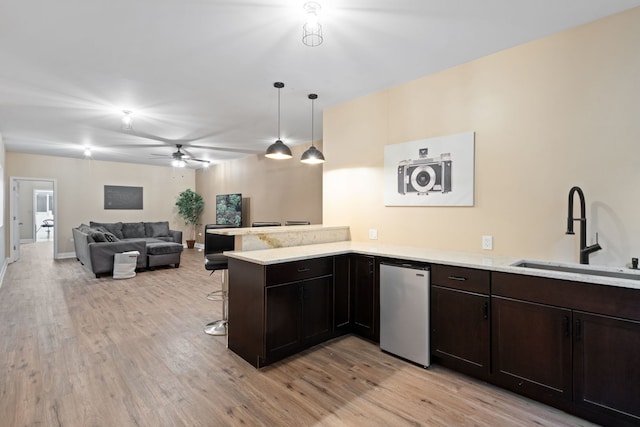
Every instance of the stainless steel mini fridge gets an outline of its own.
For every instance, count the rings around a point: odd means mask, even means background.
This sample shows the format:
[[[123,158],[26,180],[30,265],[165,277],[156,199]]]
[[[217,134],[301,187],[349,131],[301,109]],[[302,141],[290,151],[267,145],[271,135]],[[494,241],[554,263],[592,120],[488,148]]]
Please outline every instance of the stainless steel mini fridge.
[[[380,268],[380,348],[385,351],[421,365],[426,368],[430,363],[429,324],[429,291],[430,279],[428,266],[420,265],[381,263]]]

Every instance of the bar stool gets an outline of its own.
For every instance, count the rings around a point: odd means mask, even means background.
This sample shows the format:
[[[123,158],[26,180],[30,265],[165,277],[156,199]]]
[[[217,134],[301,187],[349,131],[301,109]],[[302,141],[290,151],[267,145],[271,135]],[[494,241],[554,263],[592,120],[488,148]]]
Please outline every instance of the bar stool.
[[[234,236],[230,236],[208,233],[207,230],[211,229],[230,228],[235,227],[232,225],[207,224],[205,227],[205,246],[204,250],[205,262],[205,269],[213,273],[220,269],[222,273],[222,285],[220,290],[212,291],[207,295],[207,299],[222,302],[222,319],[208,323],[204,328],[204,332],[210,335],[219,336],[227,335],[228,318],[227,314],[228,306],[228,259],[222,252],[227,251],[234,250]]]

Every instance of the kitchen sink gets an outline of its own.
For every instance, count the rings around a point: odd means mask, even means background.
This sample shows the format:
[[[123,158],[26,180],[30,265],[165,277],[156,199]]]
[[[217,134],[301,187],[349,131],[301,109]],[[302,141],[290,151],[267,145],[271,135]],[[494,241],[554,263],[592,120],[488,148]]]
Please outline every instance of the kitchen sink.
[[[602,267],[594,267],[589,265],[575,264],[568,264],[550,263],[538,261],[523,260],[513,264],[511,266],[551,271],[578,274],[591,275],[611,278],[615,278],[640,281],[640,270],[638,271],[626,269]]]

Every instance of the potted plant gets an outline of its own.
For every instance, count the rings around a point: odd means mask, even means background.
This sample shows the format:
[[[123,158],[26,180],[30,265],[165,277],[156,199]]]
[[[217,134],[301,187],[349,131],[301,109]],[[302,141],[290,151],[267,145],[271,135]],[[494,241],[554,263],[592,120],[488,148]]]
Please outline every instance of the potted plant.
[[[193,248],[195,244],[196,225],[198,225],[199,218],[204,208],[204,200],[197,192],[187,189],[178,194],[178,198],[175,204],[178,208],[178,213],[184,220],[186,225],[191,225],[192,231],[192,239],[186,239],[187,247],[189,248]]]

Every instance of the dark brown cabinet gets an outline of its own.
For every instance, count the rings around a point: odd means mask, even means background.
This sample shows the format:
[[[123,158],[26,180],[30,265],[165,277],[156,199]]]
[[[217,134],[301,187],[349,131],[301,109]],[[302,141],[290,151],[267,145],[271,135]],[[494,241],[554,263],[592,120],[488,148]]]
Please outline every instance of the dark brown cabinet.
[[[377,324],[379,321],[379,286],[376,286],[375,262],[375,258],[371,256],[359,255],[351,255],[350,260],[351,311],[351,328],[353,332],[363,337],[379,343],[379,329]]]
[[[267,365],[330,338],[333,333],[332,321],[333,317],[333,257],[319,258],[265,266],[231,258],[229,262],[229,348],[253,365],[259,367]]]
[[[334,326],[334,333],[338,335],[350,332],[351,328],[350,324],[351,320],[350,269],[349,255],[339,255],[334,257],[334,318],[333,322]]]
[[[286,284],[267,286],[266,291],[266,360],[278,360],[296,352],[303,348],[323,341],[331,336],[332,302],[332,276],[326,276]]]
[[[489,297],[490,273],[485,271],[456,267],[433,265],[431,272],[432,281],[431,292],[431,350],[434,363],[438,363],[456,370],[484,379],[488,378],[490,371],[490,301]]]
[[[569,401],[572,396],[572,377],[571,358],[572,354],[571,333],[571,310],[535,303],[494,296],[492,300],[493,372],[495,381],[505,387],[544,402],[553,402],[561,399]]]
[[[626,421],[640,425],[640,322],[576,311],[574,315],[574,402],[585,410],[605,413],[613,419],[617,419],[616,424]]]
[[[640,291],[635,289],[503,273],[492,273],[492,382],[551,405],[568,411],[606,426],[640,426],[640,327]]]

